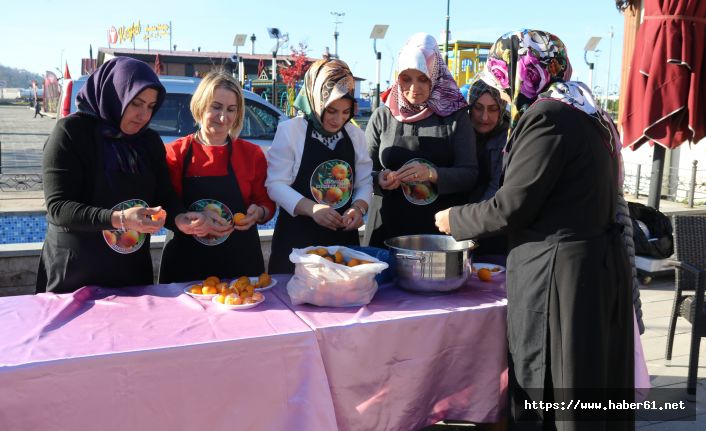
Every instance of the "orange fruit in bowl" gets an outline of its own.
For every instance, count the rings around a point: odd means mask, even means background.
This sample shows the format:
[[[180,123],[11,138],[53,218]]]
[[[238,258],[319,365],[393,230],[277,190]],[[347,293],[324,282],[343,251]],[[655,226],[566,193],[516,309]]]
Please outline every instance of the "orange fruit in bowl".
[[[204,285],[202,289],[202,294],[206,295],[210,295],[217,294],[219,293],[217,288],[214,286],[208,285]]]
[[[224,304],[229,305],[240,305],[244,302],[243,301],[239,296],[232,294],[231,294],[226,297],[225,296],[225,300]]]
[[[271,277],[268,273],[264,273],[259,276],[257,286],[264,287],[268,286],[271,282],[272,281]]]
[[[220,294],[216,297],[216,302],[223,304],[224,304],[227,296],[228,295]]]
[[[228,289],[228,283],[224,282],[220,282],[215,286],[219,293],[222,293],[225,292],[223,291]]]
[[[191,286],[190,291],[190,293],[195,294],[202,294],[202,285],[198,284]]]
[[[478,270],[477,275],[480,280],[485,281],[490,281],[492,278],[492,274],[490,270],[486,268],[482,268]]]
[[[240,226],[245,224],[242,220],[246,218],[246,215],[242,213],[238,212],[233,217],[233,221],[235,224]]]
[[[220,284],[220,280],[218,277],[214,276],[210,276],[206,278],[203,283],[204,286],[213,286],[215,287],[219,282]]]
[[[242,276],[232,282],[230,287],[233,289],[237,290],[238,292],[242,292],[246,287],[250,285],[250,279],[246,276]]]

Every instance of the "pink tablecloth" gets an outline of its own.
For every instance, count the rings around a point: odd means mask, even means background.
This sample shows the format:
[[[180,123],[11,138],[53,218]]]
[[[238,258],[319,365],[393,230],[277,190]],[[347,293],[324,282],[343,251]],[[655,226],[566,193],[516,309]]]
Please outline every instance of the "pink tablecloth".
[[[312,331],[274,295],[268,294],[265,303],[251,310],[235,311],[217,309],[215,304],[194,299],[182,293],[183,285],[165,285],[116,290],[88,287],[69,295],[48,294],[0,298],[0,430],[198,430],[242,429],[247,430],[332,430],[336,427],[330,393],[316,339]]]
[[[290,306],[316,333],[331,391],[339,430],[414,430],[442,419],[455,419],[479,422],[496,422],[503,412],[505,392],[507,386],[506,335],[506,305],[503,275],[499,275],[491,282],[485,283],[473,278],[470,283],[454,293],[429,296],[402,291],[391,286],[383,286],[368,306],[347,308],[331,308],[291,304],[286,289],[287,277],[278,277],[279,283],[273,290],[276,295]]]

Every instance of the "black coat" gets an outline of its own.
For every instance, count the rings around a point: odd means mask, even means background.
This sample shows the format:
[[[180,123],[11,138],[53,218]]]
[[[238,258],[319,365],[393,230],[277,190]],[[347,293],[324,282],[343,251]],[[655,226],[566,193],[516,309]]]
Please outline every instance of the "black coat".
[[[615,220],[617,196],[617,159],[608,148],[608,136],[596,120],[561,102],[548,100],[536,103],[523,115],[510,138],[510,148],[503,185],[491,200],[453,208],[450,215],[452,235],[457,239],[480,238],[500,231],[508,234],[510,252],[507,263],[508,329],[510,368],[509,379],[513,419],[528,418],[539,428],[553,422],[554,414],[524,408],[523,399],[551,401],[559,397],[551,390],[563,388],[565,398],[585,396],[587,400],[596,393],[584,389],[633,388],[633,322],[629,265]],[[603,429],[599,422],[560,422],[568,429]],[[581,419],[580,413],[564,412],[570,419]]]

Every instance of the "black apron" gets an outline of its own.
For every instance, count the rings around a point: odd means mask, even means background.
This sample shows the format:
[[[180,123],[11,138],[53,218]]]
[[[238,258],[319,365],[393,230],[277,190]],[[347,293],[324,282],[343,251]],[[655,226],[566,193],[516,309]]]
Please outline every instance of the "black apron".
[[[612,225],[606,230],[583,233],[562,232],[548,236],[529,230],[514,233],[513,242],[521,244],[511,250],[507,265],[509,366],[510,429],[540,430],[561,417],[559,423],[567,429],[599,429],[598,422],[581,422],[585,417],[581,411],[544,411],[528,408],[524,401],[567,402],[571,399],[588,401],[603,393],[595,389],[607,388],[605,394],[614,394],[631,401],[634,374],[632,296],[629,266],[618,225]],[[616,429],[631,429],[616,425]]]
[[[138,235],[143,240],[140,246],[119,242],[124,248],[111,248],[106,237],[121,238],[125,233],[115,231],[105,234],[101,231],[78,231],[65,227],[55,225],[49,222],[40,260],[36,288],[38,292],[68,293],[86,285],[97,285],[107,287],[120,287],[136,285],[146,285],[154,283],[150,248],[150,234]],[[104,151],[103,139],[96,131],[97,153],[97,165],[94,188],[92,198],[85,204],[105,208],[113,208],[118,204],[128,201],[141,200],[153,207],[156,188],[156,176],[150,169],[149,159],[144,160],[144,172],[138,174],[117,172],[110,173],[110,184],[103,169]],[[124,240],[128,241],[128,234]]]
[[[294,265],[288,258],[293,248],[302,248],[315,245],[325,246],[332,245],[359,245],[359,235],[357,230],[345,231],[341,229],[334,231],[319,225],[311,217],[303,216],[292,217],[286,211],[280,210],[274,231],[272,242],[272,249],[268,268],[268,272],[272,274],[294,273]],[[333,150],[312,137],[313,127],[308,123],[304,148],[300,165],[297,175],[291,187],[305,197],[317,202],[321,201],[321,197],[314,197],[312,190],[312,177],[324,163],[336,160],[340,160],[348,164],[351,170],[350,181],[350,194],[345,204],[336,209],[341,214],[351,207],[352,199],[352,188],[355,177],[355,150],[352,142],[346,131],[342,128],[343,136],[337,143]]]
[[[257,226],[253,225],[249,230],[243,231],[234,230],[226,240],[216,245],[206,245],[190,235],[186,235],[178,230],[170,233],[164,247],[160,266],[159,283],[169,283],[201,280],[214,275],[220,278],[234,278],[240,276],[258,276],[265,270]],[[183,203],[187,206],[205,198],[216,200],[224,204],[235,214],[239,212],[246,214],[247,209],[231,163],[232,143],[228,140],[229,153],[227,167],[228,173],[224,176],[187,177],[187,170],[191,163],[192,155],[191,141],[184,157],[182,176]]]
[[[396,190],[386,191],[383,195],[380,213],[382,224],[372,233],[370,246],[385,247],[384,240],[402,235],[423,234],[440,234],[435,224],[435,213],[457,205],[467,204],[468,193],[439,194],[433,202],[422,204],[415,204],[409,201],[403,191],[403,185]],[[437,167],[452,167],[454,162],[454,151],[453,144],[449,138],[450,133],[449,126],[440,125],[438,129],[444,133],[443,137],[416,136],[416,126],[412,124],[412,135],[403,135],[404,123],[397,122],[395,140],[392,146],[385,149],[381,155],[381,161],[383,166],[394,171],[399,169],[406,163],[414,159],[422,159]],[[433,193],[437,193],[436,184],[431,184]]]

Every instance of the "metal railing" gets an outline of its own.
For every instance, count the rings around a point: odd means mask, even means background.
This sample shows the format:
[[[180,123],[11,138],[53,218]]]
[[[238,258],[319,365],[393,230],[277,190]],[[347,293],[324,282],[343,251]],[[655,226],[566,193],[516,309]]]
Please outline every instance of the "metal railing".
[[[706,169],[698,170],[698,160],[693,160],[691,169],[673,169],[665,167],[661,197],[664,199],[687,204],[691,209],[696,205],[706,204]],[[648,196],[651,177],[651,164],[643,164],[625,163],[625,174],[624,189],[625,193],[635,197]]]

